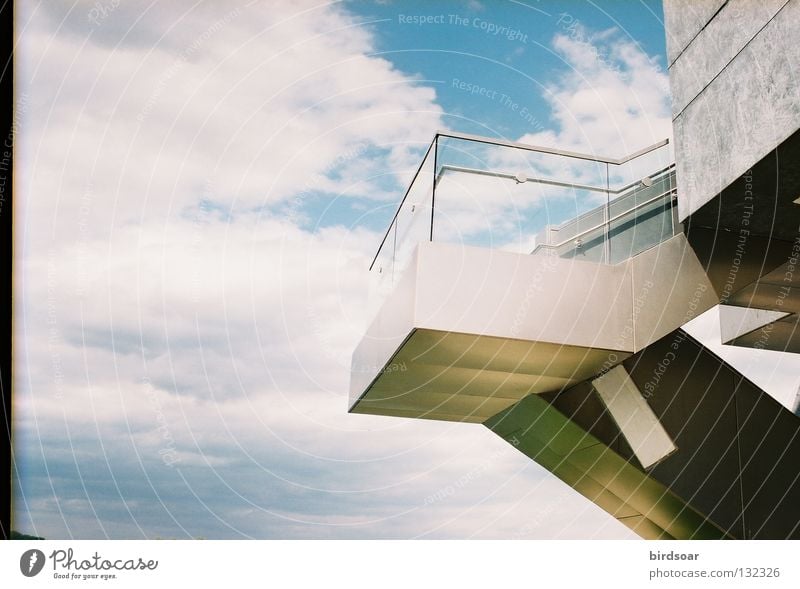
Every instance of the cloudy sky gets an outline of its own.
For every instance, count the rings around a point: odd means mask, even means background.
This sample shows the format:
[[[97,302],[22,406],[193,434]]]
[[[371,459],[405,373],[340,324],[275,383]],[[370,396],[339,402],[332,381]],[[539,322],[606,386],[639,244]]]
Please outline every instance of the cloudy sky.
[[[224,3],[99,1],[17,3],[17,108],[18,113],[15,305],[15,530],[53,538],[630,538],[632,533],[481,426],[346,414],[350,356],[373,311],[367,268],[400,197],[436,129],[449,129],[619,157],[672,134],[660,2],[430,2],[233,1]],[[788,404],[797,387],[796,372],[779,356],[764,353],[747,373]],[[710,334],[716,322],[704,316],[695,328]]]

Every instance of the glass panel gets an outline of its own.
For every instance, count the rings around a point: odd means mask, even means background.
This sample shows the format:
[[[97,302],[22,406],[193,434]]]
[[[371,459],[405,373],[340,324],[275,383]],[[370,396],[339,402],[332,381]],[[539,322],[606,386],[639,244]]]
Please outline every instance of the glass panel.
[[[644,178],[651,178],[670,167],[674,162],[671,144],[668,143],[650,152],[640,155],[625,163],[618,165],[610,165],[609,170],[609,180],[610,188],[617,194],[625,190],[630,186],[639,184]]]
[[[394,271],[395,281],[406,267],[417,245],[421,242],[430,240],[432,207],[434,156],[434,149],[431,149],[424,160],[417,176],[410,188],[397,217],[397,234]]]
[[[603,263],[605,259],[605,242],[606,228],[605,224],[601,224],[600,226],[582,234],[576,239],[564,242],[556,248],[556,252],[559,257],[598,263]]]
[[[618,263],[674,235],[673,196],[674,191],[674,169],[671,146],[667,144],[620,165],[593,161],[592,156],[578,157],[563,153],[550,153],[513,145],[499,145],[488,139],[440,136],[427,154],[399,209],[373,267],[383,291],[388,292],[408,263],[418,243],[432,238],[436,241],[525,253],[554,252],[559,256],[601,263]]]
[[[434,220],[434,240],[473,246],[495,248],[518,252],[531,252],[540,244],[559,246],[582,231],[603,223],[603,208],[606,202],[605,179],[605,164],[547,153],[540,153],[518,148],[448,137],[439,137]]]
[[[383,245],[378,252],[371,269],[370,296],[370,300],[381,300],[392,290],[393,284],[395,246],[396,240],[396,223],[392,222]]]
[[[386,237],[377,254],[371,269],[373,277],[372,291],[377,297],[381,298],[390,292],[405,268],[418,242],[429,240],[431,223],[434,149],[430,148],[410,186],[387,232]]]
[[[610,260],[612,264],[623,261],[635,255],[660,243],[673,235],[672,213],[673,201],[671,192],[647,204],[643,205],[626,213],[610,224],[609,234],[610,244]]]
[[[674,169],[671,168],[666,172],[650,177],[651,185],[647,186],[640,182],[612,199],[610,205],[610,218],[612,219],[631,210],[636,207],[641,205],[654,198],[674,190]]]

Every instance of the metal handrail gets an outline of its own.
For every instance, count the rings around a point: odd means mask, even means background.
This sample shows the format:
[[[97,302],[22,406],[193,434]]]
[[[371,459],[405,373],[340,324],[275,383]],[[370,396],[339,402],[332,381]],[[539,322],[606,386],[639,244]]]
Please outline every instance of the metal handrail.
[[[617,189],[557,181],[543,178],[529,177],[525,179],[525,183],[530,182],[568,188],[574,188],[582,190],[618,195],[634,187],[639,184],[642,180],[637,180]],[[435,185],[440,182],[446,170],[465,173],[516,180],[516,175],[506,172],[497,172],[453,165],[444,164],[441,169],[435,180]],[[670,165],[653,173],[650,177],[657,177],[667,171],[675,167],[675,163]]]
[[[405,192],[403,197],[392,219],[369,267],[370,272],[371,271],[390,232],[408,195],[410,192],[432,148],[436,141],[436,135],[430,144],[409,185]]]
[[[544,153],[572,158],[616,165],[621,165],[670,143],[668,138],[637,151],[622,158],[612,158],[600,157],[585,153],[575,152],[505,140],[491,138],[468,134],[449,131],[437,131],[434,137],[447,137],[488,144],[516,148],[540,153]]]
[[[381,241],[369,267],[371,272],[394,224],[431,150],[436,144],[439,137],[445,137],[493,145],[515,148],[535,152],[556,155],[565,157],[615,165],[621,165],[664,146],[670,143],[668,138],[637,151],[623,158],[603,158],[583,153],[568,151],[516,142],[497,139],[450,131],[437,131],[429,145],[422,160],[404,194]],[[435,185],[438,177],[434,176],[432,188],[435,192]],[[594,190],[590,186],[583,189]],[[543,181],[540,183],[551,183],[551,181]],[[612,192],[606,189],[601,192]],[[577,188],[582,185],[572,185]]]
[[[503,172],[496,172],[446,164],[441,167],[436,179],[437,186],[442,177],[445,170],[487,176],[517,180],[514,174]],[[571,188],[576,188],[589,191],[602,192],[609,192],[604,188],[599,188],[593,186],[562,182],[540,178],[527,178],[525,182],[529,182]]]
[[[623,187],[616,191],[608,190],[609,194],[619,195],[607,204],[612,205],[629,196],[635,193],[631,189],[642,184],[640,179]],[[654,179],[654,183],[663,179],[675,170],[675,164],[673,163],[668,166],[652,174],[649,178]],[[581,219],[592,214],[599,209],[595,208],[580,214],[573,218],[562,222],[554,228],[560,230],[571,223]],[[627,195],[623,193],[630,191]]]
[[[676,188],[671,189],[634,206],[634,207],[616,215],[608,220],[582,231],[559,243],[555,244],[539,244],[534,248],[533,253],[540,248],[549,248],[556,249],[572,241],[573,242],[579,239],[585,235],[602,228],[606,227],[615,221],[632,213],[645,206],[676,192]]]

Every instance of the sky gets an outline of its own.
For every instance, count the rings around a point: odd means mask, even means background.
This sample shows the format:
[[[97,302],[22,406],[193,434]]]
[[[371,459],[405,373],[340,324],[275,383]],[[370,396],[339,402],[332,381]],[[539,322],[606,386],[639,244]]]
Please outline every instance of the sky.
[[[436,130],[450,130],[618,157],[672,135],[661,4],[657,2],[403,2],[237,1],[216,3],[97,1],[17,3],[17,147],[15,234],[15,530],[51,538],[533,538],[635,538],[627,529],[480,425],[347,414],[350,358],[374,311],[367,268],[402,195]],[[787,405],[797,389],[796,366],[782,355],[713,347]],[[712,313],[696,320],[693,329],[713,344],[717,323]]]

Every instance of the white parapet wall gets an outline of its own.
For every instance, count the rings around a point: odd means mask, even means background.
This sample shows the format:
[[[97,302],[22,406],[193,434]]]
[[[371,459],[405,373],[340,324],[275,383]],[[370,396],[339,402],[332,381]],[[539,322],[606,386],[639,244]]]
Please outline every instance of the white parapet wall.
[[[351,411],[426,418],[480,422],[531,393],[553,392],[587,379],[611,367],[715,305],[718,299],[692,250],[682,233],[618,265],[607,265],[546,255],[527,255],[458,245],[424,242],[419,245],[408,267],[379,311],[353,355],[350,400]]]

